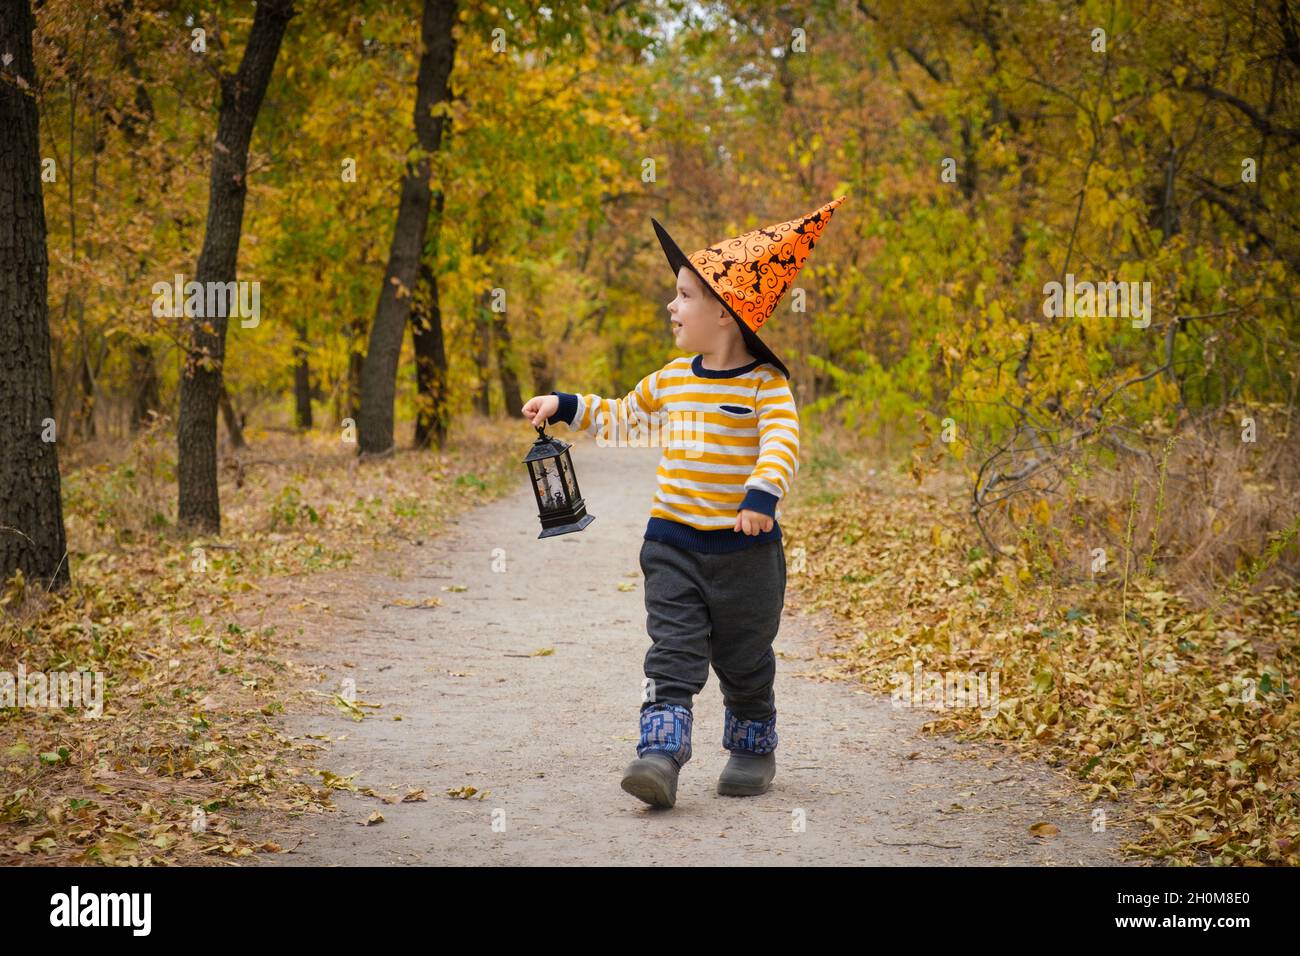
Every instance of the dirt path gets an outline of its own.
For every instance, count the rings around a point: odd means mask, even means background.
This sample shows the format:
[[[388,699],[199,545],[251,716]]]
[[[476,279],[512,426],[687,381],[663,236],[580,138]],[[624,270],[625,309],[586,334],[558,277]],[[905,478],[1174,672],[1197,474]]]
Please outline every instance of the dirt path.
[[[326,676],[320,690],[337,691],[346,676],[355,679],[357,700],[382,705],[357,723],[326,702],[317,714],[288,717],[288,733],[334,737],[317,764],[386,795],[424,789],[427,801],[387,804],[368,796],[337,792],[338,814],[300,818],[291,831],[270,834],[291,852],[257,856],[254,865],[443,864],[1114,864],[1123,862],[1118,847],[1128,835],[1115,822],[1122,811],[1107,803],[1107,831],[1092,832],[1091,811],[1074,780],[1006,750],[921,735],[926,712],[893,708],[888,697],[817,679],[816,649],[833,626],[829,616],[801,611],[794,573],[777,642],[778,770],[772,790],[759,797],[727,798],[713,791],[727,754],[721,746],[722,704],[715,674],[695,701],[694,756],[682,770],[676,808],[656,811],[620,790],[621,771],[635,754],[642,660],[648,643],[638,556],[653,486],[658,450],[601,448],[583,437],[574,448],[582,487],[595,521],[581,533],[539,541],[534,503],[528,488],[466,514],[448,533],[409,550],[411,565],[400,578],[385,574],[321,574],[294,583],[292,594],[331,603],[339,626],[315,633],[311,655],[296,655]],[[1041,841],[1027,829],[1041,820],[1056,825],[1060,835]],[[445,792],[468,786],[489,792],[485,799],[450,799]],[[438,608],[407,607],[432,597],[442,599]],[[377,809],[385,822],[364,825]]]

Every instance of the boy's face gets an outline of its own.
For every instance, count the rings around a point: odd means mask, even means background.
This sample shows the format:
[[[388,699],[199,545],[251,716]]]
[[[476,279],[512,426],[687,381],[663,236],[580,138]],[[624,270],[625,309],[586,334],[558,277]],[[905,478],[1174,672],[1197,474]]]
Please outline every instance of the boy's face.
[[[714,351],[735,323],[722,303],[689,268],[682,267],[677,275],[676,298],[667,305],[676,346],[687,351]]]

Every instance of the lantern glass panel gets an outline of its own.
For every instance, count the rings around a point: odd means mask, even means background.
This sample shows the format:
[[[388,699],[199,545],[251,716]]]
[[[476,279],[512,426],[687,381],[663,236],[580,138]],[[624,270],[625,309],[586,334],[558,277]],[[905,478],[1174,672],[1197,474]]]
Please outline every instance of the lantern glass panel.
[[[552,457],[536,460],[530,463],[541,509],[545,512],[563,511],[570,507],[570,500],[565,493],[565,488],[557,458]]]
[[[570,503],[576,499],[578,494],[571,461],[567,448],[559,458],[559,464]]]

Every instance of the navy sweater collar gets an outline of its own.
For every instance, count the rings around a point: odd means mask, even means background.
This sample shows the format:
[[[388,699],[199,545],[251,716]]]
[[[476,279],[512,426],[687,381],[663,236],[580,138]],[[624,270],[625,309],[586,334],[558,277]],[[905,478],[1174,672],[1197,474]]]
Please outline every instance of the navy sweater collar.
[[[696,354],[692,361],[692,370],[695,375],[707,378],[721,378],[734,377],[753,370],[760,364],[760,360],[756,359],[749,364],[733,369],[721,370],[707,369],[702,366],[702,354]]]

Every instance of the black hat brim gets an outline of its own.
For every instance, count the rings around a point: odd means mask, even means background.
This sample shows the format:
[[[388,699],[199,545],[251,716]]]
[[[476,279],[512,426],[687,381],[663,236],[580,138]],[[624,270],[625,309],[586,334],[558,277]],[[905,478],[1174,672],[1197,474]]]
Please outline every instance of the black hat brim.
[[[785,365],[747,325],[725,300],[714,292],[715,297],[727,310],[737,324],[750,353],[760,360],[774,365],[787,379],[791,376]],[[703,286],[713,292],[712,286],[699,272],[659,222],[652,217],[651,221],[675,278],[682,267],[686,267],[698,278]]]

